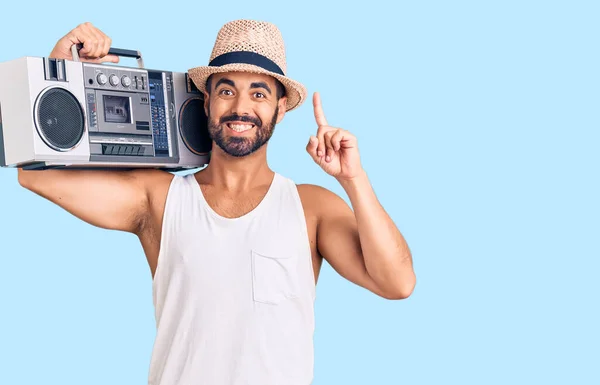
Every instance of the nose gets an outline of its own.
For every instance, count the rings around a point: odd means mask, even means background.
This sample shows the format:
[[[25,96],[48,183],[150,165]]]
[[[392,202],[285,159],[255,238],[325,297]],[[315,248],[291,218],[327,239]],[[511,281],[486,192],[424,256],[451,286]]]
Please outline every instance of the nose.
[[[239,93],[235,98],[234,102],[232,103],[231,110],[232,114],[236,114],[240,116],[246,115],[250,115],[252,110],[252,106],[251,101],[249,97],[243,93]]]

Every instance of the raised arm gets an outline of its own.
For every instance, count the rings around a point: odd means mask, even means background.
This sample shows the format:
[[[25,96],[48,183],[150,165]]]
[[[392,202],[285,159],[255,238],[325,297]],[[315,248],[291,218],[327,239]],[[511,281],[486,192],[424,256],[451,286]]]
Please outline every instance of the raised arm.
[[[92,225],[107,229],[123,231],[138,234],[145,221],[149,215],[150,189],[160,178],[164,178],[167,172],[149,169],[144,169],[127,171],[115,170],[70,170],[66,169],[44,170],[26,170],[18,169],[18,178],[20,185],[40,196],[56,204],[75,216]]]
[[[167,173],[156,170],[136,170],[132,171],[118,170],[71,170],[67,169],[37,170],[28,170],[18,169],[18,182],[24,187],[58,205],[84,221],[98,227],[137,233],[148,214],[149,204],[149,188],[158,178]],[[80,52],[80,60],[86,62],[118,62],[118,57],[108,54],[112,41],[108,36],[90,23],[82,23],[67,33],[56,43],[49,56],[53,58],[71,59],[71,47],[75,44],[82,43],[83,47]]]
[[[391,299],[404,299],[411,295],[416,284],[416,276],[414,272],[411,252],[402,234],[379,202],[365,172],[361,165],[356,136],[345,130],[329,126],[324,115],[319,96],[316,92],[313,99],[315,117],[318,127],[316,137],[311,137],[306,148],[314,161],[326,172],[337,179],[348,195],[352,208],[339,197],[328,190],[309,187],[313,194],[306,194],[309,202],[319,202],[318,211],[318,249],[323,256],[341,275],[381,296]]]

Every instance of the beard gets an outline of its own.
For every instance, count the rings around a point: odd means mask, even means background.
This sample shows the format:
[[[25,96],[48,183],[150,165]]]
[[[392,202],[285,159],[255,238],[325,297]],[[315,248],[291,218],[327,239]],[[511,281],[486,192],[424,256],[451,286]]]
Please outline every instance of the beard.
[[[279,108],[278,105],[270,122],[264,125],[261,119],[257,117],[241,116],[235,114],[221,117],[218,122],[212,120],[209,111],[208,120],[208,132],[211,139],[226,153],[235,157],[243,157],[251,154],[261,148],[264,144],[268,142],[274,133]],[[223,133],[226,128],[226,123],[231,121],[238,121],[250,123],[254,125],[255,135],[252,137],[242,137],[232,136],[228,137]]]

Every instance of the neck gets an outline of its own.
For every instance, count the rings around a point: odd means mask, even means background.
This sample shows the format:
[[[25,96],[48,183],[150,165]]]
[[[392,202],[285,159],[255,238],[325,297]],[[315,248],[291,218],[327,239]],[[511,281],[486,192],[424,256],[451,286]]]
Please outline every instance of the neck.
[[[202,183],[207,183],[217,188],[229,191],[245,191],[251,189],[255,186],[270,182],[273,176],[273,171],[269,168],[266,157],[266,144],[254,153],[244,157],[235,157],[228,154],[215,144],[213,144],[210,160],[207,166],[199,173]]]

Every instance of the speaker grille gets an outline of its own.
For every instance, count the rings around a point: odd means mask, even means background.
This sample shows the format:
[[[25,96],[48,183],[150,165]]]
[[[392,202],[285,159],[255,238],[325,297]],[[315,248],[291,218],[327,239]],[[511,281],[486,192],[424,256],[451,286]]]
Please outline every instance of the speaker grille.
[[[198,155],[206,154],[211,151],[212,141],[208,133],[208,126],[207,117],[204,110],[202,98],[191,98],[184,103],[181,109],[179,119],[180,134],[187,148],[192,152]]]
[[[73,94],[62,88],[51,88],[46,91],[39,97],[36,112],[36,119],[38,131],[47,144],[57,150],[68,150],[76,146],[79,142],[84,134],[85,126],[84,113],[79,103]]]

